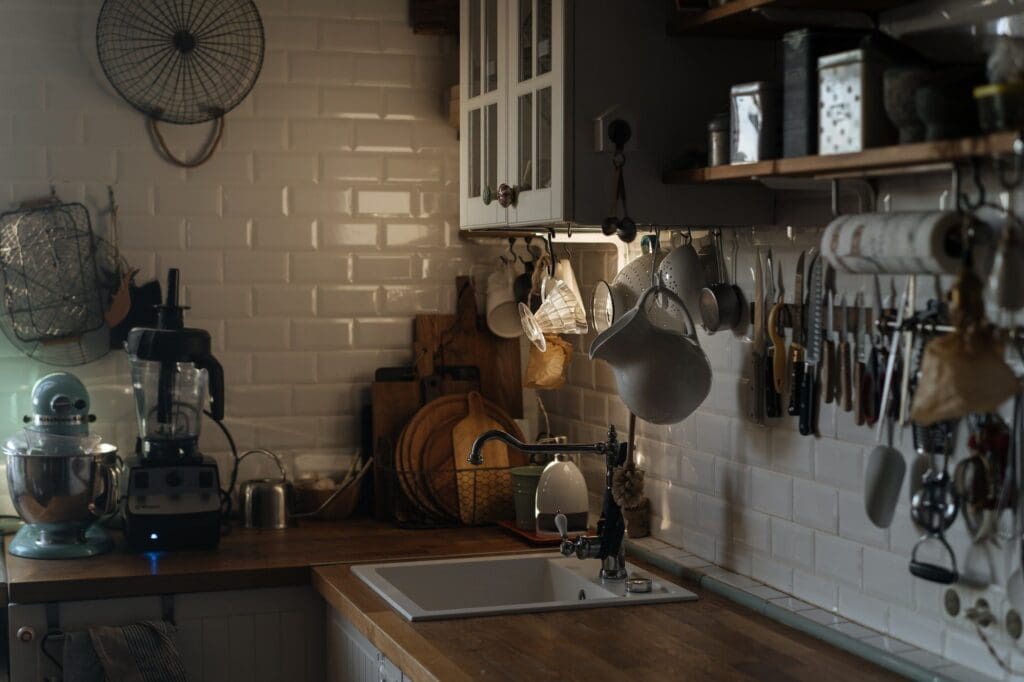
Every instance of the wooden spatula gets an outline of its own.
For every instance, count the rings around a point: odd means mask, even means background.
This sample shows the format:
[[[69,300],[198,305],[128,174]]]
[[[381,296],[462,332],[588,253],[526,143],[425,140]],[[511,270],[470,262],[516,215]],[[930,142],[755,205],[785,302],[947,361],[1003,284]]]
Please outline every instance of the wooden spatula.
[[[509,461],[507,445],[499,441],[490,441],[483,448],[483,465],[478,467],[468,463],[467,459],[473,444],[479,435],[493,429],[501,429],[501,425],[488,416],[480,393],[475,391],[467,395],[468,415],[455,425],[452,433],[459,502],[460,520],[466,524],[477,524],[492,523],[507,517],[511,509],[512,492],[511,477],[508,471]]]

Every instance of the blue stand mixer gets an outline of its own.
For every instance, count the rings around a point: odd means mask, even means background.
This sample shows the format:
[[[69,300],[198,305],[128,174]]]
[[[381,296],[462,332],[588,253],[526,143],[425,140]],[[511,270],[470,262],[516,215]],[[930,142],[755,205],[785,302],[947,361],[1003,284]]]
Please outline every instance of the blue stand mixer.
[[[83,558],[110,552],[114,543],[97,523],[100,517],[116,511],[118,492],[117,471],[100,460],[98,455],[101,438],[89,434],[89,423],[95,419],[89,412],[90,402],[87,390],[79,379],[70,373],[58,372],[43,377],[33,386],[32,397],[33,414],[25,417],[26,427],[6,441],[8,489],[15,508],[26,523],[16,534],[8,548],[11,554],[22,557],[45,559]]]

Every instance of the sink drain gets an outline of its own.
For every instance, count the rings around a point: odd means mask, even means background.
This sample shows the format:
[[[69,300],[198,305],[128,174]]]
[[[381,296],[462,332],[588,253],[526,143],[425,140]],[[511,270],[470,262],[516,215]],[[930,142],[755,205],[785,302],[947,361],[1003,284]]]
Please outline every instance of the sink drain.
[[[587,599],[586,594],[584,589],[580,589],[579,593],[578,594],[578,600],[582,601]]]

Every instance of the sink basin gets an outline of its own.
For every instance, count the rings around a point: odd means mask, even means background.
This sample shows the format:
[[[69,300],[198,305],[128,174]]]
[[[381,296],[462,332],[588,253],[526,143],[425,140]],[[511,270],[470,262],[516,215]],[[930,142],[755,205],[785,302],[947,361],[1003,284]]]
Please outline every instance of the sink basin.
[[[600,560],[581,560],[563,557],[559,554],[534,553],[518,555],[369,564],[352,567],[353,572],[409,621],[420,621],[479,616],[632,605],[697,600],[697,595],[627,563],[630,577],[653,578],[653,591],[646,593],[627,593],[623,581],[602,581],[598,576],[601,565]]]

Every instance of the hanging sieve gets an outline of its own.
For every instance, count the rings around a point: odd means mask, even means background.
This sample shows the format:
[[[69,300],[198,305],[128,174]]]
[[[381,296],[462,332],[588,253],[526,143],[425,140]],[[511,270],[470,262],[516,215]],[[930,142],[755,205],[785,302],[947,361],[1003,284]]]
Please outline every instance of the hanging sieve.
[[[83,364],[103,356],[109,351],[109,329],[104,318],[114,294],[120,287],[125,267],[115,246],[93,234],[88,211],[81,203],[55,202],[11,211],[0,214],[0,330],[18,350],[40,361],[57,365]]]
[[[242,102],[254,85],[262,68],[265,47],[264,28],[253,0],[105,0],[97,20],[97,52],[102,69],[113,87],[125,100],[149,118],[151,132],[165,157],[178,165],[189,167],[201,164],[211,155],[223,131],[223,117]],[[177,124],[195,124],[214,120],[218,122],[204,152],[196,161],[181,162],[170,154],[156,125],[158,121]]]

